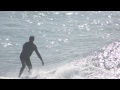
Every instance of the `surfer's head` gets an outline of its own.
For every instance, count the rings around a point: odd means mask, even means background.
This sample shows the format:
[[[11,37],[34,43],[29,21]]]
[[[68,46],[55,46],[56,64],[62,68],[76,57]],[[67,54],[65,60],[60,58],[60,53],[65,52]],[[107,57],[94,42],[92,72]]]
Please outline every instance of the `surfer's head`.
[[[34,40],[34,36],[30,36],[29,39],[29,41],[33,42]]]

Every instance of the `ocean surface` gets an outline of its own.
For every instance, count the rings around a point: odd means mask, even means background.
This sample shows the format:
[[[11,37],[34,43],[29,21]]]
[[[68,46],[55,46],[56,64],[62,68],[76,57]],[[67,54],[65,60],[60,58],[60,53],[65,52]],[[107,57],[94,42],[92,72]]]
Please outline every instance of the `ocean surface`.
[[[35,38],[34,44],[35,43],[44,61],[45,65],[43,67],[40,60],[37,56],[35,52],[31,55],[31,60],[33,68],[33,71],[31,75],[28,74],[28,68],[25,69],[22,75],[21,79],[97,79],[120,79],[120,11],[0,11],[0,78],[8,79],[12,78],[14,79],[18,78],[19,71],[21,67],[21,63],[19,57],[22,50],[22,47],[25,42],[29,41],[29,36],[33,35]]]

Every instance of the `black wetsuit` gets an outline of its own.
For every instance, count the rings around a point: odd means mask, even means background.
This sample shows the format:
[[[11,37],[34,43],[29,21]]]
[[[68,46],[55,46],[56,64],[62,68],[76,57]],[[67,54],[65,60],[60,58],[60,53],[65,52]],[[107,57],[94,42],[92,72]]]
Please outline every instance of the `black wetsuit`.
[[[42,65],[44,65],[44,63],[40,54],[37,49],[37,46],[33,43],[32,39],[31,41],[27,42],[23,45],[23,49],[20,55],[20,59],[22,64],[22,66],[19,73],[19,78],[23,72],[24,68],[25,70],[26,64],[28,66],[29,70],[30,73],[32,69],[32,65],[30,59],[30,57],[32,54],[34,50],[38,56],[41,60],[42,61]]]
[[[31,54],[32,56],[33,51],[36,51],[37,49],[36,45],[33,43],[31,42],[27,42],[23,45],[23,49],[20,55],[20,59],[22,64],[23,65],[27,66],[26,65],[31,68],[32,68],[32,65],[30,59]]]

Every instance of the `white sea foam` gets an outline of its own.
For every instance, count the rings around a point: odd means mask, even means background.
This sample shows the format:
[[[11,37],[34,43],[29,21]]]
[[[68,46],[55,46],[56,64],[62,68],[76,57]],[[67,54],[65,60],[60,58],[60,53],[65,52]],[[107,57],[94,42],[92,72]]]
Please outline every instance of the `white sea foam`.
[[[51,71],[34,70],[31,76],[27,77],[22,77],[26,79],[26,78],[31,79],[114,79],[112,78],[116,79],[120,78],[120,73],[119,69],[120,70],[118,66],[120,61],[120,56],[119,58],[120,51],[120,46],[119,48],[120,43],[119,40],[118,42],[115,42],[107,46],[103,47],[100,51],[93,54],[94,55],[88,56],[88,57],[73,61],[73,62],[67,64],[62,66],[55,69],[49,70]],[[111,61],[108,60],[111,59]],[[108,66],[106,65],[109,64]]]

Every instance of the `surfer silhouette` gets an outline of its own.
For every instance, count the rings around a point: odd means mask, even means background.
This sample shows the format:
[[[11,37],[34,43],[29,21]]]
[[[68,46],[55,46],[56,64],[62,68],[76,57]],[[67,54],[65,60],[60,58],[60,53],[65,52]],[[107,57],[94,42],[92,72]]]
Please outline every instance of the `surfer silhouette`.
[[[18,78],[19,76],[20,78],[26,66],[26,64],[29,69],[29,73],[31,73],[32,67],[32,65],[30,59],[31,54],[32,56],[33,51],[35,51],[37,55],[40,59],[42,61],[42,65],[44,65],[44,63],[40,54],[38,50],[37,51],[37,47],[33,42],[34,40],[34,36],[30,36],[29,38],[29,42],[27,42],[23,45],[23,49],[20,55],[20,59],[22,64],[22,66],[20,70]]]

